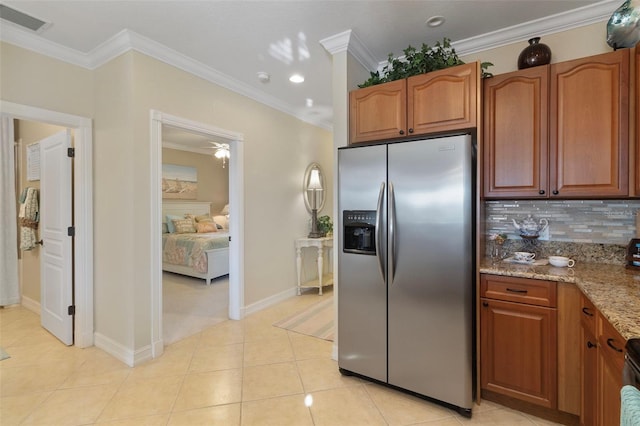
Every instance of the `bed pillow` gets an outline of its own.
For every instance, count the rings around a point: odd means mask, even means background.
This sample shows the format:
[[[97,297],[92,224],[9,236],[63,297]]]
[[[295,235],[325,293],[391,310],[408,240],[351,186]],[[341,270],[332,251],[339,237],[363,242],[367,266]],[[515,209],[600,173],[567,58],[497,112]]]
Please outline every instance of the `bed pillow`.
[[[212,222],[214,221],[212,217],[209,215],[198,215],[200,216],[195,216],[195,221],[198,222]]]
[[[162,225],[162,233],[164,234],[169,232],[168,228],[168,224],[165,222],[163,222]]]
[[[175,233],[181,234],[184,233],[195,233],[196,231],[193,225],[193,221],[187,217],[182,219],[173,219],[172,221],[175,229]]]
[[[202,233],[217,232],[217,227],[215,223],[206,221],[203,221],[196,224],[196,228],[198,233]]]
[[[176,231],[173,222],[173,220],[180,220],[184,219],[184,216],[170,215],[166,215],[168,231],[170,233],[175,233]]]

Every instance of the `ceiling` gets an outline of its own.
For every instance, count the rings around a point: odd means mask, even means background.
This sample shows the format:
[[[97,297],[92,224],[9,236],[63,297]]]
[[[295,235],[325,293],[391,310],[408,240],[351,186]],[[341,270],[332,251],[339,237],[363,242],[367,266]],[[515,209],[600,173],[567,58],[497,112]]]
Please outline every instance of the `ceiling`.
[[[33,32],[2,20],[0,27],[0,39],[89,68],[95,68],[123,51],[133,48],[189,71],[311,123],[330,129],[332,124],[332,106],[331,91],[332,57],[320,41],[350,30],[360,43],[359,61],[372,70],[391,53],[398,56],[409,44],[419,48],[422,43],[432,45],[446,37],[451,39],[460,55],[489,46],[493,47],[561,30],[570,21],[586,22],[585,16],[593,21],[606,19],[623,1],[555,0],[449,0],[439,1],[367,0],[195,1],[33,1],[22,0],[0,2],[48,23],[41,31]],[[433,15],[442,15],[446,21],[441,27],[430,28],[424,22]],[[292,84],[288,79],[293,72],[305,76],[304,83]],[[258,72],[267,72],[270,77],[269,82],[260,82]]]

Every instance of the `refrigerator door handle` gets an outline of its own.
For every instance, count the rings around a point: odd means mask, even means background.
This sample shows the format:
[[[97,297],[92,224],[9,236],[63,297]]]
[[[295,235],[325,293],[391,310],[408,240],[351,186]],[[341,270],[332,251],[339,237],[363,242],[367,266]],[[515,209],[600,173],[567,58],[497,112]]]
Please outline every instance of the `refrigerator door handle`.
[[[385,186],[385,182],[382,182],[380,188],[377,206],[376,215],[376,221],[375,225],[376,229],[375,242],[375,248],[378,261],[379,270],[383,280],[383,282],[386,282],[385,278],[384,269],[382,254],[380,250],[380,244],[382,231],[381,226],[381,219],[384,197]]]
[[[389,219],[389,231],[390,251],[389,274],[389,287],[393,284],[395,274],[396,242],[396,223],[395,200],[395,196],[393,184],[392,182],[389,182],[389,207],[388,211]]]

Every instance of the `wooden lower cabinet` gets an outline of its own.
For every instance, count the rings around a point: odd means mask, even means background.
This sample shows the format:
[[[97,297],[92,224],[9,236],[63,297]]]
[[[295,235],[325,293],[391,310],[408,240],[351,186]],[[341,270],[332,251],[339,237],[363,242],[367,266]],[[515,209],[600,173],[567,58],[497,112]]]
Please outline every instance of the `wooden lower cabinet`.
[[[598,425],[607,426],[618,426],[620,423],[620,391],[622,387],[622,373],[624,361],[624,349],[626,342],[599,311],[597,317],[598,343],[597,382],[597,393]]]
[[[597,405],[597,366],[598,362],[597,341],[594,334],[587,330],[583,326],[582,333],[582,361],[581,365],[582,375],[582,381],[583,385],[581,391],[581,425],[590,426],[596,425]]]
[[[597,417],[597,372],[598,356],[596,332],[596,309],[588,298],[581,294],[580,303],[581,343],[581,409],[580,414],[582,426],[595,426]]]
[[[483,275],[481,281],[482,296],[489,294],[493,298],[481,297],[480,329],[481,337],[481,379],[482,389],[486,390],[552,409],[557,408],[557,311],[555,307],[555,283],[551,282],[518,278]],[[525,303],[530,292],[532,293],[531,302],[538,303],[542,300],[552,300],[553,307]],[[540,283],[547,285],[550,297],[540,295]],[[523,302],[504,301],[500,298],[513,299],[520,296]],[[499,292],[502,287],[504,293]]]
[[[589,300],[583,294],[581,303],[582,349],[581,369],[582,373],[581,400],[581,413],[580,424],[586,426],[618,426],[620,422],[620,392],[622,385],[622,371],[624,360],[624,346],[626,342]]]

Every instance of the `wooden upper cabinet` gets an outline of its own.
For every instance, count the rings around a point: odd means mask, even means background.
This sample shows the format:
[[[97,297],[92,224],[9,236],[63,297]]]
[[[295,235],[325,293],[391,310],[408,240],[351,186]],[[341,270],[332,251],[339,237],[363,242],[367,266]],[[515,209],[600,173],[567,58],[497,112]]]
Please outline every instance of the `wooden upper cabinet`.
[[[613,197],[628,196],[628,152],[629,48],[617,51],[551,65],[550,126],[550,176],[551,196],[565,197]]]
[[[354,143],[406,138],[414,136],[468,129],[477,127],[480,63],[474,62],[378,85],[352,91],[349,95],[349,121],[350,143]]]
[[[350,92],[350,108],[349,112],[350,130],[350,143],[354,143],[397,138],[406,134],[406,80],[399,80],[356,90]]]
[[[540,66],[484,79],[483,95],[484,133],[484,180],[483,187],[485,197],[497,198],[510,197],[543,198],[548,197],[548,100],[549,66]]]
[[[415,135],[444,132],[454,130],[468,129],[477,127],[477,106],[480,68],[478,61],[458,66],[411,77],[407,79],[407,101],[408,105],[407,126],[409,133]]]

